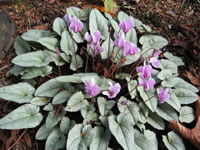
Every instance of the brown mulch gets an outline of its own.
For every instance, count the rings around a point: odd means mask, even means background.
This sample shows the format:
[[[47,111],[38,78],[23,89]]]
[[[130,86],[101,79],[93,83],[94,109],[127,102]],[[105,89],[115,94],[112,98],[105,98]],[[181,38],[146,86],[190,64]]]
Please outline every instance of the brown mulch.
[[[141,0],[137,3],[132,0],[123,1],[121,0],[117,0],[117,3],[120,7],[120,9],[130,14],[139,19],[144,23],[152,27],[154,34],[161,35],[169,40],[169,44],[166,49],[181,57],[186,64],[180,68],[181,76],[188,81],[195,85],[200,89],[200,18],[200,4],[194,2],[192,3],[187,2],[184,6],[181,0],[162,0],[158,1],[150,0]],[[17,35],[19,35],[31,29],[47,29],[52,30],[52,26],[53,20],[57,17],[62,17],[65,13],[66,7],[72,6],[76,6],[81,8],[85,5],[92,5],[103,6],[103,2],[96,0],[84,0],[80,1],[76,0],[33,0],[19,0],[15,2],[3,5],[0,4],[0,7],[6,9],[16,25]],[[25,134],[13,148],[13,150],[21,150],[44,149],[44,142],[39,142],[34,140],[34,130],[27,130]],[[11,59],[15,56],[13,47],[4,58],[0,60],[0,85],[6,85],[12,82],[9,71],[12,66]],[[18,140],[24,131],[6,131],[0,130],[1,150],[7,149]],[[0,116],[2,117],[11,110],[7,107],[7,102],[0,100]],[[187,149],[195,149],[188,141],[184,141],[187,145]],[[181,12],[182,5],[183,7]]]

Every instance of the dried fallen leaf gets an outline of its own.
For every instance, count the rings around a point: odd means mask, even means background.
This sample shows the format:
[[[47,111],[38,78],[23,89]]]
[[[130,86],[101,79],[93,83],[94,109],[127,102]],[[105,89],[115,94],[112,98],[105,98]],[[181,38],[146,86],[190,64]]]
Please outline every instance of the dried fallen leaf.
[[[196,103],[196,124],[194,128],[192,129],[187,128],[181,124],[173,120],[169,121],[169,128],[170,128],[175,131],[178,132],[184,137],[191,141],[194,145],[195,146],[200,150],[200,96],[198,100]]]
[[[190,81],[200,89],[200,82],[199,75],[197,73],[196,69],[193,67],[189,67],[189,70],[191,71],[185,71],[185,74],[184,74],[189,80],[190,78]]]
[[[33,29],[42,30],[47,30],[48,28],[48,24],[44,24],[42,25],[34,26]]]
[[[27,147],[32,148],[32,143],[31,138],[29,134],[30,133],[25,133],[24,138],[25,142],[27,146]]]
[[[83,10],[87,9],[89,7],[97,9],[102,12],[104,12],[109,13],[112,17],[116,17],[117,12],[116,14],[115,12],[115,14],[105,9],[104,7],[95,5],[84,5],[83,8]]]

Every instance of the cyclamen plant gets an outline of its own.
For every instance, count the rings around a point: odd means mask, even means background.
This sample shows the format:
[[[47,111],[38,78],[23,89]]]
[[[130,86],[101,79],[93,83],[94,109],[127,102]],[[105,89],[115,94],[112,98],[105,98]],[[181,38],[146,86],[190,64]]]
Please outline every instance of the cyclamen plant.
[[[62,18],[56,18],[53,24],[53,32],[42,30],[31,30],[23,34],[17,38],[14,45],[17,55],[11,62],[15,65],[10,72],[21,79],[20,83],[0,88],[0,97],[6,100],[22,104],[0,120],[0,129],[19,129],[39,127],[36,134],[36,140],[46,140],[45,150],[55,150],[65,148],[68,150],[109,150],[113,149],[136,150],[155,150],[159,149],[158,138],[163,138],[159,142],[163,142],[168,150],[177,149],[185,150],[185,147],[181,138],[175,133],[171,131],[166,135],[160,135],[160,130],[165,130],[166,121],[173,120],[189,123],[194,120],[193,108],[185,105],[196,102],[198,89],[182,79],[178,75],[178,70],[177,66],[183,65],[183,60],[162,49],[168,44],[166,39],[160,36],[151,34],[151,28],[137,19],[127,15],[123,12],[119,12],[116,18],[112,18],[108,13],[103,14],[96,9],[87,8],[85,11],[75,7],[67,8],[67,14]]]

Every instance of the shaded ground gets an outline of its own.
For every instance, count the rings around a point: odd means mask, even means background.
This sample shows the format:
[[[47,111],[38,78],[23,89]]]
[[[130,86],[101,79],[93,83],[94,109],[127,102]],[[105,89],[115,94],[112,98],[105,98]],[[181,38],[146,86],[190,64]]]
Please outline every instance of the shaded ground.
[[[162,36],[168,39],[169,43],[166,49],[181,57],[185,63],[185,65],[179,69],[181,76],[186,80],[192,83],[200,89],[200,16],[200,4],[194,3],[196,2],[190,3],[182,4],[181,0],[163,0],[158,1],[150,0],[141,0],[138,4],[132,0],[128,0],[125,2],[118,0],[118,4],[121,10],[133,15],[134,17],[140,19],[144,23],[152,27],[154,33]],[[81,8],[85,5],[88,4],[103,6],[103,2],[96,0],[90,1],[84,0],[80,1],[76,0],[72,1],[68,0],[37,0],[33,1],[29,0],[23,1],[18,0],[17,2],[7,4],[0,6],[7,10],[16,25],[17,35],[19,35],[31,29],[47,29],[51,30],[53,20],[57,17],[62,17],[65,13],[66,7],[73,6],[77,6]],[[34,140],[35,131],[30,129],[24,133],[25,138],[21,138],[13,148],[13,149],[26,150],[39,149],[44,150],[44,144]],[[8,84],[15,81],[10,79],[9,69],[12,67],[10,60],[14,57],[14,50],[12,47],[4,58],[0,59],[0,86]],[[1,148],[3,147],[7,149],[13,144],[24,131],[4,131],[0,130]],[[0,116],[2,117],[10,111],[10,103],[0,100]],[[195,148],[185,139],[185,144],[188,150],[195,150]],[[188,126],[193,128],[193,123]]]

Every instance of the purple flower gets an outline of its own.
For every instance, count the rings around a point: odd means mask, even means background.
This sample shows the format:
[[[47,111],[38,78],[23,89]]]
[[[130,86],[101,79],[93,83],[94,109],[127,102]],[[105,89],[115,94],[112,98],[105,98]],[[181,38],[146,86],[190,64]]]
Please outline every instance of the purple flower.
[[[155,84],[155,80],[154,79],[150,77],[148,80],[144,79],[142,79],[142,83],[141,81],[140,86],[143,86],[146,91],[147,91],[151,88],[153,88]]]
[[[120,49],[124,49],[125,43],[126,42],[124,34],[123,34],[119,37],[118,33],[116,31],[114,34],[115,42],[114,40],[114,45],[120,48]]]
[[[72,31],[76,33],[82,30],[83,26],[83,23],[75,16],[72,17],[72,19],[70,15],[65,15],[64,17],[66,21],[69,25],[69,27]]]
[[[120,29],[122,29],[124,33],[127,33],[133,26],[133,18],[131,18],[126,21],[121,21],[119,25]]]
[[[84,82],[86,91],[90,97],[93,97],[99,93],[100,89],[98,86],[99,85],[96,85],[94,77],[93,79],[92,77],[91,82],[86,81]]]
[[[94,33],[92,36],[92,42],[96,44],[100,41],[101,35],[101,34],[98,30],[95,32]]]
[[[152,69],[151,65],[147,65],[145,63],[143,67],[138,67],[136,68],[137,72],[141,72],[142,74],[139,76],[143,79],[146,79],[151,76],[152,70]]]
[[[150,61],[153,67],[158,68],[159,68],[160,64],[159,60],[158,59],[159,56],[161,52],[162,51],[158,50],[154,52],[153,51],[153,56],[154,57],[150,58]]]
[[[158,98],[159,96],[159,102],[162,103],[163,103],[171,97],[168,95],[168,88],[165,89],[165,91],[162,87],[160,88],[159,89],[159,93]]]
[[[120,91],[121,87],[119,83],[117,83],[113,86],[114,85],[110,82],[109,81],[110,86],[108,91],[103,91],[102,94],[108,96],[108,98],[115,98]]]
[[[84,36],[84,38],[85,38],[87,42],[91,42],[92,38],[87,31]]]
[[[126,56],[130,54],[131,55],[135,55],[136,54],[138,50],[137,46],[132,43],[128,41],[126,41],[124,47],[123,52],[124,56]]]
[[[95,54],[96,55],[102,52],[103,52],[104,48],[103,50],[103,47],[100,46],[100,43],[101,33],[97,30],[92,36],[88,34],[90,33],[86,32],[84,36],[87,42],[91,43],[90,44],[91,49],[94,50]]]

